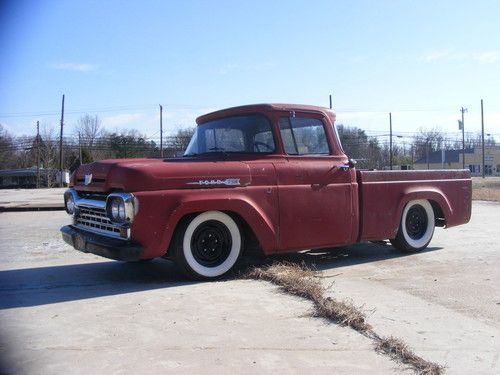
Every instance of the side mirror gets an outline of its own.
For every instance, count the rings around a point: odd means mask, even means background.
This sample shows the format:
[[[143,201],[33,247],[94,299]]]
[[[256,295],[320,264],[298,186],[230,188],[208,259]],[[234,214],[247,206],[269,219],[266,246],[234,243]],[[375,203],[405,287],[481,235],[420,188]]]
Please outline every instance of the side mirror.
[[[357,161],[353,159],[350,158],[348,162],[349,169],[350,168],[355,168],[355,167],[357,163]]]

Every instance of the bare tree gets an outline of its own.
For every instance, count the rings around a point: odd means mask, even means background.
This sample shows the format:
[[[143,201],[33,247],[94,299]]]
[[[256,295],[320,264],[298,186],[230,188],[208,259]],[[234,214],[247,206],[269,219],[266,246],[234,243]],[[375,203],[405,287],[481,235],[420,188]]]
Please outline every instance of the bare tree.
[[[81,138],[82,145],[92,147],[97,138],[101,137],[103,134],[103,130],[101,122],[97,115],[93,116],[86,114],[80,118],[77,123],[76,130],[77,134],[79,134]]]
[[[40,135],[39,145],[40,149],[40,165],[44,170],[45,178],[47,183],[47,187],[54,187],[56,183],[56,176],[55,172],[58,168],[59,156],[58,152],[59,147],[57,134],[53,128],[50,128],[42,124]]]
[[[0,169],[8,169],[17,167],[17,159],[16,157],[17,147],[12,136],[5,130],[0,123]]]
[[[167,145],[166,156],[177,156],[185,151],[196,129],[195,126],[191,128],[184,128],[178,129],[176,134],[168,138]]]
[[[420,128],[419,133],[415,137],[413,143],[413,149],[416,159],[422,158],[426,157],[426,155],[438,150],[450,148],[450,145],[447,143],[443,133],[440,128],[433,128],[429,130],[424,128]]]
[[[482,137],[481,132],[475,132],[477,133],[469,132],[465,132],[465,149],[479,148],[482,147]],[[485,140],[485,146],[488,147],[495,146],[496,144],[494,137],[486,135]],[[454,149],[462,149],[462,139],[458,139],[453,143]]]
[[[93,115],[86,114],[78,120],[75,131],[80,144],[87,152],[87,153],[91,155],[93,160],[97,160],[101,159],[106,156],[102,151],[103,151],[100,147],[96,147],[99,142],[101,138],[106,136],[106,133],[103,128],[101,121],[97,115],[91,116]]]
[[[357,127],[350,127],[340,124],[336,126],[342,146],[344,150],[349,157],[357,160],[359,168],[366,169],[372,169],[384,167],[386,156],[377,139],[367,136],[364,130]]]

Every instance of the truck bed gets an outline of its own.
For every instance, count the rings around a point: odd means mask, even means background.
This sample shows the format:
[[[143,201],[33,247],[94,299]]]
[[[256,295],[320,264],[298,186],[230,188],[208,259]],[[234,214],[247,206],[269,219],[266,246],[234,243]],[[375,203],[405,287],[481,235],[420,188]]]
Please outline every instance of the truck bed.
[[[471,213],[470,209],[472,196],[471,191],[472,187],[469,170],[451,170],[391,171],[363,171],[357,170],[357,177],[359,196],[360,223],[359,240],[380,240],[394,238],[398,230],[401,213],[406,203],[412,200],[424,198],[429,199],[434,209],[436,218],[436,225],[450,227],[469,222]]]

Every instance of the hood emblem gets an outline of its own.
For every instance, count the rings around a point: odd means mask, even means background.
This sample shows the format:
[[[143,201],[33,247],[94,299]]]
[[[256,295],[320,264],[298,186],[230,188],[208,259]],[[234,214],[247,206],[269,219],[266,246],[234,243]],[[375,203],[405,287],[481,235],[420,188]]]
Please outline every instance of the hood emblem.
[[[92,181],[92,174],[87,174],[86,176],[85,174],[84,183],[85,185],[89,185]]]
[[[240,183],[240,179],[234,178],[227,178],[229,179],[222,180],[218,179],[214,180],[215,179],[209,180],[200,180],[192,182],[189,182],[186,184],[191,185],[205,185],[203,186],[215,185],[237,186],[241,185]]]

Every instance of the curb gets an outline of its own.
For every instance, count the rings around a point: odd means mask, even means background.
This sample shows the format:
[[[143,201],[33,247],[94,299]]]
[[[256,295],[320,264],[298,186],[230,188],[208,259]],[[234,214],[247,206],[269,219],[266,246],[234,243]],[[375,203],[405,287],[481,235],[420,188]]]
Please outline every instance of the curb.
[[[20,212],[41,211],[60,211],[65,210],[64,206],[62,205],[54,205],[52,206],[10,206],[4,207],[6,206],[0,206],[0,213],[3,212]]]

